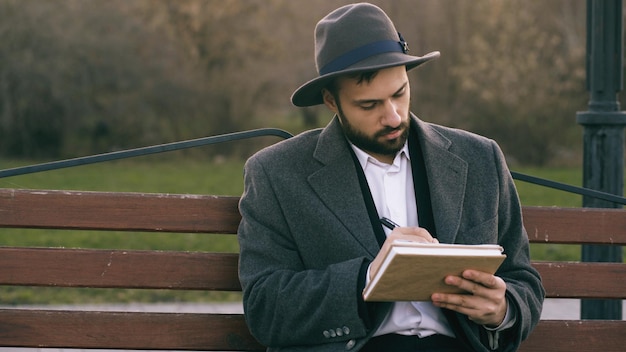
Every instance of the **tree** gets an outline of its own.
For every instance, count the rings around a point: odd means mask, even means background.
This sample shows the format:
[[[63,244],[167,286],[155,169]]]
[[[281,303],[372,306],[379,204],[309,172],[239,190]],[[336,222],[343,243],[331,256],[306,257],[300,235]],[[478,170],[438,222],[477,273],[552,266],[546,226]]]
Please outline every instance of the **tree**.
[[[316,76],[313,48],[313,30],[317,21],[331,10],[350,1],[226,0],[115,0],[99,1],[63,0],[52,3],[45,0],[0,0],[0,131],[0,155],[64,157],[167,142],[260,127],[282,127],[296,133],[303,129],[325,125],[330,115],[323,108],[299,109],[292,107],[288,98],[299,85]],[[409,43],[411,54],[421,55],[434,50],[442,51],[441,58],[410,72],[412,79],[412,110],[425,120],[465,128],[499,141],[509,158],[525,163],[546,164],[563,150],[571,151],[580,145],[581,128],[575,123],[575,111],[585,109],[587,94],[584,89],[585,1],[530,2],[519,0],[479,0],[468,2],[449,0],[378,0],[374,2],[386,10]],[[259,146],[248,142],[249,150],[223,151],[245,155]]]
[[[554,2],[544,3],[513,1],[490,1],[479,2],[476,7],[469,10],[481,13],[468,16],[479,21],[469,24],[481,31],[469,31],[470,35],[467,39],[468,49],[452,72],[461,85],[461,99],[466,103],[463,126],[496,139],[502,144],[505,151],[521,162],[541,165],[550,160],[560,149],[578,142],[578,127],[575,123],[575,112],[585,106],[584,82],[585,76],[584,53],[584,4],[568,2]]]

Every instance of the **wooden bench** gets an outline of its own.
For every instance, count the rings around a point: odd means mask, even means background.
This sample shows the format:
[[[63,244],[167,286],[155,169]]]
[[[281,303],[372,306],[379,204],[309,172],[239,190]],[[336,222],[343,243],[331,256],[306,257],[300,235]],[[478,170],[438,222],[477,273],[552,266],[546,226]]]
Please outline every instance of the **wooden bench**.
[[[28,347],[75,348],[252,351],[264,349],[249,333],[242,314],[113,312],[6,308],[0,310],[0,346]],[[0,247],[0,285],[29,286],[241,291],[237,276],[237,253],[225,253],[39,248],[18,248]],[[183,195],[0,189],[0,228],[31,228],[50,229],[211,233],[230,235],[236,233],[239,220],[238,197]],[[626,210],[524,207],[525,223],[531,242],[547,244],[597,244],[626,245]],[[541,273],[549,298],[626,298],[626,263],[533,262]],[[622,351],[626,346],[626,321],[588,320],[542,320],[521,350],[526,352],[575,351]]]

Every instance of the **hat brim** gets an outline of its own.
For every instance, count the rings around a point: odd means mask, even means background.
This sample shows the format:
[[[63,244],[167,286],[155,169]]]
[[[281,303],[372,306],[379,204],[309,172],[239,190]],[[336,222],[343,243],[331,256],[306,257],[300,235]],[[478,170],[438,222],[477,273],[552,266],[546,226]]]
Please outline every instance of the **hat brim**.
[[[403,65],[407,67],[407,71],[416,67],[428,61],[440,57],[440,52],[434,51],[422,56],[413,56],[395,52],[386,53],[370,57],[344,70],[334,72],[323,75],[309,81],[298,88],[291,96],[291,100],[294,105],[300,107],[304,107],[318,105],[323,103],[322,90],[333,79],[342,75],[376,70]]]

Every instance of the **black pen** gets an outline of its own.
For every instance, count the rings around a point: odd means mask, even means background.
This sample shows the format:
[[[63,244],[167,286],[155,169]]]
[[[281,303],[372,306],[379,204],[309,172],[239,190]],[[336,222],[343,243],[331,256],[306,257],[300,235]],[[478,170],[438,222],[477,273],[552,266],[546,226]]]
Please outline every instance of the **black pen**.
[[[381,224],[388,228],[388,229],[392,230],[397,227],[399,227],[401,226],[397,224],[391,220],[385,217],[382,217],[380,220]]]

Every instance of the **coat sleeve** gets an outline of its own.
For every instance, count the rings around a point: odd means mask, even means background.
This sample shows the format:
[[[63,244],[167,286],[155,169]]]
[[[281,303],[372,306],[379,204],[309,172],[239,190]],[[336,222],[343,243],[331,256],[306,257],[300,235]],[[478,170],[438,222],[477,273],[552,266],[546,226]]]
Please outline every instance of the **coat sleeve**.
[[[516,189],[503,155],[496,143],[492,141],[492,148],[498,180],[497,221],[498,242],[505,250],[507,258],[495,275],[500,276],[507,284],[507,299],[516,313],[516,322],[514,326],[499,333],[498,351],[516,351],[524,339],[526,339],[538,322],[540,317],[545,293],[539,274],[531,265],[530,261],[528,237],[523,225],[521,207]],[[464,316],[457,314],[454,320],[459,324],[476,350],[490,351],[488,335],[484,328],[473,323]]]
[[[242,219],[238,232],[240,251],[239,275],[243,290],[243,301],[247,322],[253,336],[266,346],[320,345],[324,343],[343,342],[366,336],[367,331],[364,321],[359,315],[358,289],[359,273],[367,259],[363,256],[314,268],[307,267],[302,258],[303,252],[289,226],[286,214],[292,215],[281,202],[278,195],[283,189],[277,190],[261,161],[253,157],[246,164],[244,171],[244,191],[240,203]],[[320,248],[306,248],[310,251],[323,251],[326,244],[320,243]]]
[[[502,183],[500,184],[501,194],[499,198],[499,232],[501,236],[503,246],[512,260],[496,274],[504,279],[507,285],[507,296],[514,305],[513,309],[517,310],[517,318],[516,325],[508,331],[502,332],[501,351],[513,351],[517,350],[521,342],[527,338],[540,319],[545,293],[539,273],[530,265],[529,243],[527,233],[523,225],[521,206],[513,180],[500,149],[496,147],[494,142],[494,151],[501,176]]]

